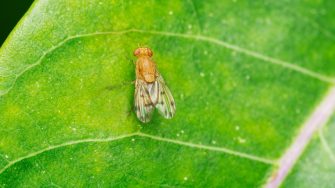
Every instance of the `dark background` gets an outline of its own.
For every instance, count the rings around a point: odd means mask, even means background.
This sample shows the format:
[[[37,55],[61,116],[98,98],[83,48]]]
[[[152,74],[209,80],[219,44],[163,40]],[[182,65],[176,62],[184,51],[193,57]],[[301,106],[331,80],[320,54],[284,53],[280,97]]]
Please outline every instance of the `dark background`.
[[[34,1],[32,0],[1,0],[0,5],[0,45],[1,47],[3,43],[11,31],[15,26],[28,9],[32,3]]]

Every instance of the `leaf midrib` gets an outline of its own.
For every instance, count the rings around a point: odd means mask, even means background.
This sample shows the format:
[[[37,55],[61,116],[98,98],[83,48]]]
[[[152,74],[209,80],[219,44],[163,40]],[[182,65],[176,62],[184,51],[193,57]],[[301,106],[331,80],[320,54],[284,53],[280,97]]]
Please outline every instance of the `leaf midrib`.
[[[270,188],[279,187],[283,182],[302,154],[313,137],[313,136],[317,131],[322,129],[327,123],[331,116],[335,108],[335,86],[333,85],[322,99],[320,103],[315,107],[312,113],[303,124],[299,133],[293,140],[292,144],[290,144],[287,150],[278,161],[279,168],[274,170],[274,171],[267,181],[266,185],[263,187]]]

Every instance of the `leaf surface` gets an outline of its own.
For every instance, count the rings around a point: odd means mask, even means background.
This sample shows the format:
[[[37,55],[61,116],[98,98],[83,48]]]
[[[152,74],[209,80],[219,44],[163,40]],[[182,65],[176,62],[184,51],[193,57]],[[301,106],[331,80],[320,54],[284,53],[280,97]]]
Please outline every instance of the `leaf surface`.
[[[307,1],[249,2],[212,0],[208,1],[107,1],[102,0],[82,1],[56,1],[46,0],[35,2],[2,47],[0,53],[0,180],[3,186],[57,186],[79,185],[124,186],[132,184],[143,186],[195,186],[258,187],[263,185],[277,165],[276,160],[281,157],[294,140],[297,133],[334,81],[335,68],[334,59],[334,7],[331,1]],[[177,109],[176,116],[170,120],[163,119],[156,111],[150,124],[140,124],[133,111],[134,69],[132,53],[139,43],[153,49],[155,62],[175,98]]]

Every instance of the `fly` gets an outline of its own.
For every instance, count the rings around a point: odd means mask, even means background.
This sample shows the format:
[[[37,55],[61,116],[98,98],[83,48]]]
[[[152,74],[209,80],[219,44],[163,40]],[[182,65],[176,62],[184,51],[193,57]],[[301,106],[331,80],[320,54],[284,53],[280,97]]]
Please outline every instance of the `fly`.
[[[136,62],[136,75],[135,88],[134,101],[135,111],[137,116],[140,121],[146,123],[150,121],[152,117],[154,109],[157,108],[158,112],[167,119],[171,119],[174,115],[176,110],[176,106],[172,95],[169,89],[166,85],[163,78],[158,71],[155,64],[151,58],[154,54],[150,48],[139,48],[134,51],[134,55],[138,58]]]

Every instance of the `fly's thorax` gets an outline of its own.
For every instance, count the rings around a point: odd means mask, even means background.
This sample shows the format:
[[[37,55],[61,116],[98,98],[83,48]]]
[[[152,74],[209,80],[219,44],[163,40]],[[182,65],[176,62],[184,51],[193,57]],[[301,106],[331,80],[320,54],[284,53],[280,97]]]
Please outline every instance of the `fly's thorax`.
[[[136,63],[137,70],[139,75],[138,75],[140,79],[144,80],[146,82],[150,83],[155,81],[156,79],[156,66],[154,62],[149,58],[151,57],[139,57]]]

